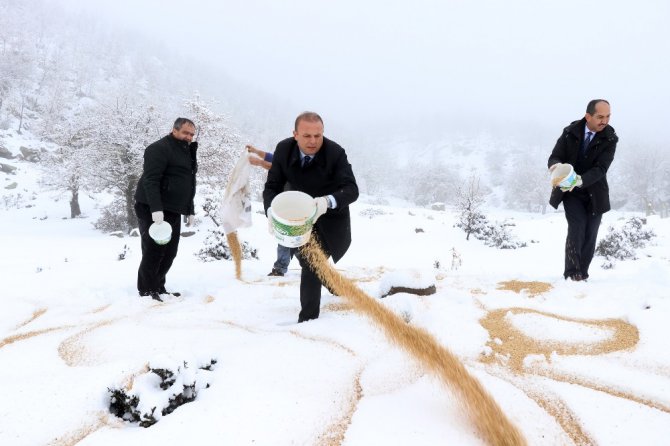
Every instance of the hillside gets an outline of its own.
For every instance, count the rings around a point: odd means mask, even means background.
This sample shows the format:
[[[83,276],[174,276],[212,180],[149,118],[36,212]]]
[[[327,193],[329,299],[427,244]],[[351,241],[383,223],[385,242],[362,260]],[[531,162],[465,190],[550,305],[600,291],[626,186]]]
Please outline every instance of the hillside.
[[[3,177],[3,184],[16,180],[23,196],[19,205],[0,208],[3,291],[0,325],[0,387],[5,403],[0,406],[0,443],[8,445],[82,445],[212,443],[278,445],[301,444],[483,444],[483,440],[459,401],[460,395],[388,339],[381,328],[351,308],[346,297],[334,297],[324,290],[320,319],[297,325],[299,270],[295,260],[285,278],[265,277],[274,260],[275,243],[267,233],[264,216],[255,212],[252,228],[240,230],[240,238],[257,249],[259,259],[243,261],[243,281],[235,281],[232,261],[201,262],[197,257],[212,222],[200,219],[193,236],[182,239],[179,254],[168,277],[168,288],[184,293],[161,304],[135,295],[135,276],[140,256],[139,239],[105,235],[91,226],[101,212],[97,200],[82,196],[82,217],[70,220],[67,204],[38,186],[36,165],[16,160],[17,173]],[[352,206],[353,245],[336,269],[363,291],[415,327],[423,328],[457,357],[489,393],[530,444],[662,444],[669,433],[670,356],[666,349],[669,275],[670,220],[651,217],[647,224],[657,235],[652,244],[638,251],[638,260],[616,262],[614,269],[602,269],[603,258],[596,257],[588,283],[565,282],[561,276],[566,225],[562,213],[535,214],[488,209],[489,218],[513,222],[512,233],[529,246],[514,250],[497,250],[475,240],[466,241],[453,211],[434,211],[423,208],[368,204],[376,197],[363,197]],[[178,369],[179,380],[199,382],[196,400],[180,407],[147,429],[120,420],[109,413],[110,388],[134,388],[149,406],[165,404],[167,396],[148,368]],[[387,285],[418,282],[435,284],[437,293],[424,297],[401,293],[380,299]],[[602,236],[607,226],[639,214],[614,212],[604,215]]]

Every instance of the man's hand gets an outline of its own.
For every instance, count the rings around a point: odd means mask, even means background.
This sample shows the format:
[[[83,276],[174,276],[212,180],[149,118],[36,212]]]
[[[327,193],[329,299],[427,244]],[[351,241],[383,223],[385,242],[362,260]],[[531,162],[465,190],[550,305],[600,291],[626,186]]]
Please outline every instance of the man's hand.
[[[576,175],[576,176],[571,185],[564,187],[560,187],[560,189],[564,192],[570,192],[576,187],[581,187],[583,183],[580,175]]]
[[[256,155],[262,159],[264,158],[266,153],[263,151],[254,147],[255,146],[250,145],[246,145],[246,148],[248,152]]]
[[[254,155],[249,155],[248,159],[249,159],[250,164],[256,166],[261,167],[267,170],[271,168],[272,163],[263,159],[261,159]]]
[[[263,164],[264,160],[254,155],[250,155],[248,158],[251,165],[263,167]]]
[[[246,145],[246,149],[251,155],[247,156],[251,165],[263,168],[269,170],[271,166],[271,162],[265,160],[267,153],[259,149],[258,149],[251,145]]]
[[[162,223],[164,220],[164,215],[163,211],[152,212],[152,221],[158,224]]]
[[[326,213],[326,212],[328,208],[328,199],[324,196],[320,197],[318,197],[314,199],[315,207],[316,205],[316,209],[315,222],[321,216]]]
[[[194,215],[185,215],[184,218],[184,223],[185,223],[187,227],[189,227],[193,226],[194,220]]]

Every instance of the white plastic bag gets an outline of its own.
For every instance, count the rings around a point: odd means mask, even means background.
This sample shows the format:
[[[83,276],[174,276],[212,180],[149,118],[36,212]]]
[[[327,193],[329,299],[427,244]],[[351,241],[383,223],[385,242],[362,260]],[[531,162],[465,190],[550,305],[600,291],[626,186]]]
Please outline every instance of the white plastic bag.
[[[251,195],[249,185],[249,178],[251,165],[248,159],[248,154],[246,148],[241,154],[230,176],[222,201],[220,215],[222,222],[222,226],[226,234],[234,232],[241,227],[248,227],[252,225],[251,210]]]

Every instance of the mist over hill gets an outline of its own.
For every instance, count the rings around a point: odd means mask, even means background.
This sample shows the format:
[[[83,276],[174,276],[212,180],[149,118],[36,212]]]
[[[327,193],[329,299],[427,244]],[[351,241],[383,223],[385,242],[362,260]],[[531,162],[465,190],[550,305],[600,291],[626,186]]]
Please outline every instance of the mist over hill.
[[[200,124],[200,142],[205,168],[201,181],[213,189],[222,187],[234,161],[248,142],[271,152],[276,142],[290,135],[295,115],[306,108],[323,103],[326,135],[346,147],[363,192],[377,197],[395,196],[423,206],[436,202],[454,204],[457,189],[475,178],[482,182],[488,205],[535,212],[545,212],[549,191],[546,161],[560,130],[572,120],[581,118],[581,111],[560,121],[538,121],[539,112],[512,116],[502,110],[487,110],[477,117],[470,108],[445,102],[441,108],[412,106],[407,99],[406,85],[398,83],[383,102],[389,102],[385,112],[373,109],[364,94],[358,104],[342,96],[341,108],[326,105],[336,90],[316,89],[309,100],[303,99],[304,89],[279,88],[272,82],[259,83],[255,76],[241,77],[239,55],[211,29],[202,30],[215,50],[201,42],[190,26],[202,19],[202,13],[183,21],[184,28],[174,27],[171,13],[152,11],[154,17],[164,17],[166,27],[182,31],[193,39],[167,39],[164,32],[153,32],[157,20],[147,19],[146,4],[131,10],[132,18],[124,22],[115,14],[105,14],[107,3],[101,2],[99,11],[72,1],[0,0],[0,146],[17,156],[16,144],[7,142],[21,133],[42,141],[29,149],[59,154],[41,162],[51,178],[82,169],[76,188],[94,193],[111,190],[118,181],[112,178],[102,182],[85,169],[95,160],[95,170],[106,164],[137,163],[144,147],[167,132],[174,117],[186,114]],[[615,100],[612,125],[619,130],[621,141],[609,175],[614,207],[633,210],[662,209],[670,204],[670,159],[666,144],[631,132],[636,126],[619,127]],[[369,76],[353,52],[350,70],[337,66],[355,80],[357,67],[361,66],[359,81],[369,83]],[[286,77],[270,57],[258,67],[270,77]],[[250,28],[248,33],[235,36],[239,48],[265,30]],[[236,16],[233,6],[223,10],[221,20],[227,24]],[[252,183],[257,191],[262,187],[264,172],[256,172]],[[293,66],[298,72],[313,64],[296,58]],[[129,167],[123,188],[132,189],[133,169]],[[443,101],[443,91],[435,89],[432,93],[435,102]],[[72,189],[71,184],[52,182],[50,187]],[[265,50],[249,55],[257,65]],[[446,84],[460,82],[457,77],[443,79]],[[573,104],[573,110],[580,110],[586,104]],[[344,51],[351,42],[342,41]],[[501,41],[500,51],[508,50]]]

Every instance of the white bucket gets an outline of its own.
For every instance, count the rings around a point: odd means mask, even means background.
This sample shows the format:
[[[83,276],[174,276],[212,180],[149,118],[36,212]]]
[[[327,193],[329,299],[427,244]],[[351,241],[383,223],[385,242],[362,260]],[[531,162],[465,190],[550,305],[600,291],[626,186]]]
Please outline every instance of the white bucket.
[[[551,181],[552,187],[571,187],[576,179],[576,173],[572,165],[568,164],[558,164],[553,170],[551,174]]]
[[[149,228],[149,234],[152,239],[159,245],[164,245],[168,243],[171,239],[172,227],[168,222],[164,221],[160,223],[153,223]]]
[[[308,242],[310,237],[316,214],[316,206],[312,197],[305,193],[297,191],[286,191],[278,195],[272,200],[268,215],[271,220],[274,235],[280,245],[291,248],[296,248],[301,246]]]

